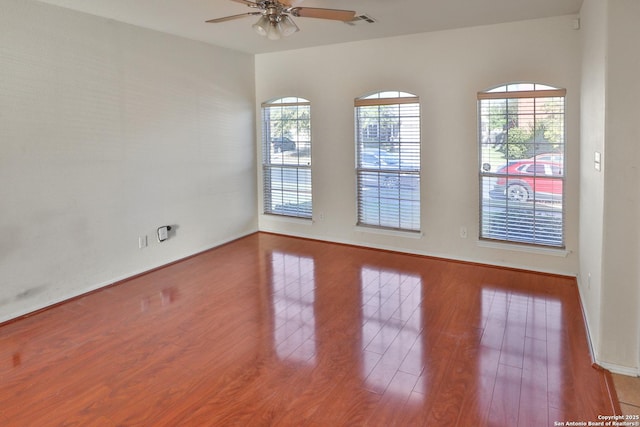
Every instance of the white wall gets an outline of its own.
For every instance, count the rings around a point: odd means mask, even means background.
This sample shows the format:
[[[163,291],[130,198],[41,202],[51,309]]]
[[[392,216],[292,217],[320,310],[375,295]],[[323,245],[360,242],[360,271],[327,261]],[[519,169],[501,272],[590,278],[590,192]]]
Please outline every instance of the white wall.
[[[578,216],[580,67],[580,35],[572,27],[573,15],[554,18],[366,41],[261,55],[256,56],[256,102],[284,96],[299,96],[310,100],[312,116],[314,222],[294,221],[261,215],[259,221],[261,230],[438,256],[573,275],[578,274]],[[482,247],[477,244],[478,216],[477,92],[497,85],[515,81],[533,81],[567,89],[567,125],[566,244],[569,255],[565,257]],[[423,237],[415,238],[395,234],[373,233],[356,229],[354,121],[353,99],[369,92],[389,89],[410,92],[420,96],[422,108],[422,208]],[[460,237],[460,226],[469,229],[467,240]]]
[[[609,0],[608,5],[609,18],[607,44],[606,136],[604,222],[605,226],[603,256],[603,266],[604,284],[602,294],[602,334],[599,352],[602,362],[632,368],[636,374],[640,374],[639,358],[640,322],[640,275],[638,269],[640,257],[640,226],[638,222],[640,215],[640,176],[638,172],[640,165],[640,129],[637,122],[640,117],[640,105],[637,100],[640,95],[640,51],[637,44],[640,39],[640,3],[636,0]]]
[[[638,172],[640,165],[640,130],[638,123],[640,108],[638,101],[640,94],[640,51],[637,44],[640,39],[640,3],[636,0],[607,0],[606,21],[605,118],[605,133],[602,271],[600,330],[596,347],[599,360],[604,366],[617,371],[640,374],[640,273],[638,267],[640,256],[640,226],[637,221],[640,216],[640,176]]]
[[[605,89],[606,69],[607,13],[606,2],[599,0],[585,0],[580,13],[581,35],[583,40],[581,122],[580,236],[579,240],[580,272],[578,281],[586,319],[596,358],[598,360],[601,331],[600,317],[601,313],[604,202],[604,169],[597,171],[594,165],[594,152],[600,152],[602,161],[606,158],[605,145],[606,93]]]
[[[27,0],[0,0],[0,241],[0,322],[242,236],[257,229],[255,136],[254,62],[251,56]],[[175,226],[170,239],[160,245],[154,237],[155,228],[167,224]],[[137,237],[147,234],[149,246],[139,250]]]

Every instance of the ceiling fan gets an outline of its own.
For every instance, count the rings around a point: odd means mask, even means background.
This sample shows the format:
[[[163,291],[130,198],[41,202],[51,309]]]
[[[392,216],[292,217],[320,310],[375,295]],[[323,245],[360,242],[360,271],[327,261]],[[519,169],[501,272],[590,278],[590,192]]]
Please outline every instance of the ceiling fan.
[[[257,33],[272,40],[277,40],[299,31],[299,28],[291,18],[291,16],[298,17],[304,17],[334,20],[346,22],[351,21],[355,16],[355,11],[333,9],[302,7],[293,6],[292,0],[231,0],[238,3],[242,3],[251,8],[257,9],[260,11],[251,12],[208,20],[207,23],[218,23],[241,18],[248,16],[254,16],[261,15],[258,21],[252,26]]]

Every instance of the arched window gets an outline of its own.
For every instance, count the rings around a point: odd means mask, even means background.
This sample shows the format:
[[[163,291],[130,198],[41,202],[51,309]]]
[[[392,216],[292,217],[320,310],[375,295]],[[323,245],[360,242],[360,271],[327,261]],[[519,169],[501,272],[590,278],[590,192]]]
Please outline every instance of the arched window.
[[[311,157],[310,102],[306,99],[294,97],[286,97],[262,103],[263,121],[263,187],[264,213],[304,218],[312,218]]]
[[[358,225],[408,231],[420,231],[420,152],[421,148],[420,129],[420,108],[418,96],[405,92],[392,91],[376,93],[355,99],[356,133],[356,158]]]
[[[479,122],[480,225],[480,238],[557,247],[564,247],[564,235],[565,127],[565,90],[535,83],[517,83],[502,86],[478,93]]]

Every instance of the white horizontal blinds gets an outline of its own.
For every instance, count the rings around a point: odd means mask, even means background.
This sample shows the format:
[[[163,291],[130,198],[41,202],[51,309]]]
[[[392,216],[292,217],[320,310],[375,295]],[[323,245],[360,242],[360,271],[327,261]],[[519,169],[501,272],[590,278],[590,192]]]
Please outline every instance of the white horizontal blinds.
[[[558,247],[564,247],[564,233],[565,127],[565,90],[534,84],[512,84],[478,94],[479,112],[481,238]]]
[[[270,214],[307,218],[312,218],[311,157],[310,102],[302,98],[290,97],[271,101],[262,105],[263,117],[263,178],[264,212]]]
[[[358,224],[368,226],[399,230],[420,231],[420,112],[419,99],[411,94],[400,92],[381,92],[355,100],[357,139],[357,160]]]

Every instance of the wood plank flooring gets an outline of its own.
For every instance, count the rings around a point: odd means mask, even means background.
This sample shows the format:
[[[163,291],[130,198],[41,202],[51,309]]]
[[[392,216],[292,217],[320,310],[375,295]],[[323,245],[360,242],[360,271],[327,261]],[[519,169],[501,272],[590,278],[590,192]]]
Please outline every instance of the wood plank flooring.
[[[19,426],[541,426],[568,421],[593,421],[614,411],[605,386],[604,372],[592,368],[575,279],[502,269],[258,233],[216,249],[19,320],[0,325],[0,425]]]

